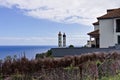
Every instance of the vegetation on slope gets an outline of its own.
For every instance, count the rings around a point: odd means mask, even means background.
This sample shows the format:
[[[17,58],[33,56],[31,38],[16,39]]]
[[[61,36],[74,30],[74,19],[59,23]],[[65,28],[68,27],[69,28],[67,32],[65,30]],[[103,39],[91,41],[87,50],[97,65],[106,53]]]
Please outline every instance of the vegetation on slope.
[[[91,53],[79,55],[73,56],[66,56],[62,58],[47,58],[47,57],[43,59],[44,58],[38,58],[34,60],[29,60],[24,56],[20,58],[17,58],[17,56],[12,57],[8,56],[2,61],[1,59],[0,62],[0,69],[1,77],[0,75],[1,80],[4,78],[4,79],[5,80],[5,78],[11,78],[7,80],[11,80],[47,80],[119,80],[120,78],[120,54],[116,52],[107,53],[103,53],[98,52],[94,53]],[[18,78],[20,79],[15,79]]]

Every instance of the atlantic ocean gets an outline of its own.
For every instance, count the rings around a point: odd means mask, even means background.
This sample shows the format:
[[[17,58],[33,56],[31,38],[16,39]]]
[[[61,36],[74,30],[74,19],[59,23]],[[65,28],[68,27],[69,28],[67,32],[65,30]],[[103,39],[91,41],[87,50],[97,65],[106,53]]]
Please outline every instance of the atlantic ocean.
[[[7,56],[11,56],[12,58],[15,54],[17,57],[18,58],[19,58],[23,56],[24,56],[25,53],[25,56],[29,59],[34,59],[36,54],[39,53],[43,53],[51,49],[51,48],[55,48],[58,46],[29,46],[25,45],[27,46],[0,46],[0,59],[3,59]]]

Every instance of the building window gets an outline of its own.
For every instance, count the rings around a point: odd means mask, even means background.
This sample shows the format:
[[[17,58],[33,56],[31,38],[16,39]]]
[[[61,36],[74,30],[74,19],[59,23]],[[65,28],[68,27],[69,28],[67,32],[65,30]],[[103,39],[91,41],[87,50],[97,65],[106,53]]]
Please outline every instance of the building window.
[[[117,19],[116,22],[116,32],[120,32],[120,19]]]
[[[120,34],[118,37],[118,44],[120,44]]]

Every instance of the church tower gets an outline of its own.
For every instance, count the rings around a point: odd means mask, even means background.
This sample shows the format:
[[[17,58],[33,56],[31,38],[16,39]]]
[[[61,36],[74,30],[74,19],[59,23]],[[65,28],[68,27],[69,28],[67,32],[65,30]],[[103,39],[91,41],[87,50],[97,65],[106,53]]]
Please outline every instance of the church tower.
[[[58,47],[61,48],[62,46],[62,36],[61,32],[59,32],[58,37]]]
[[[66,36],[64,32],[63,37],[63,46],[65,49],[66,45]]]

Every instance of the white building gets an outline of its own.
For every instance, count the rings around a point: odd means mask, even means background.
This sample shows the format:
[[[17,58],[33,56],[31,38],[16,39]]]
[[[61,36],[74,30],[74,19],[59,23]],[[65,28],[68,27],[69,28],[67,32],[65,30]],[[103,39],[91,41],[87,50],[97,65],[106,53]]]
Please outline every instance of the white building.
[[[58,34],[58,47],[61,48],[66,48],[66,36],[64,32],[63,36],[61,32],[60,31]]]
[[[63,37],[63,46],[65,49],[66,45],[66,36],[64,32]]]
[[[59,32],[58,37],[58,47],[60,47],[61,49],[62,45],[62,36],[61,32]]]
[[[107,48],[112,47],[116,45],[119,45],[120,43],[120,8],[116,9],[110,9],[106,11],[108,12],[104,15],[97,18],[98,20],[98,22],[93,23],[94,27],[94,31],[93,31],[87,34],[90,36],[90,41],[88,42],[91,42],[91,38],[94,38],[95,44],[94,46],[96,47],[103,48]],[[92,44],[89,45],[92,46]]]

